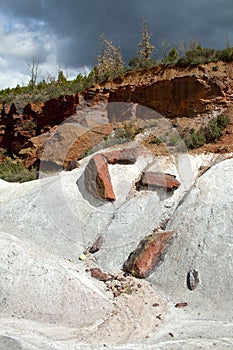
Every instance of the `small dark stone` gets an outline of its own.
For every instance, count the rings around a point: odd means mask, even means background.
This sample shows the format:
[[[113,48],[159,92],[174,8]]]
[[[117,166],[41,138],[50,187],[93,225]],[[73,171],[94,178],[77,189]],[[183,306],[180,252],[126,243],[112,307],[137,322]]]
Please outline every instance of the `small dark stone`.
[[[155,303],[151,306],[156,307],[160,306],[159,305],[159,303]]]
[[[176,308],[180,308],[185,307],[188,305],[186,302],[178,302],[180,303],[176,303],[175,306]]]
[[[194,268],[193,270],[190,270],[187,275],[187,286],[190,290],[194,290],[197,286],[199,283],[198,270],[197,272]]]
[[[91,275],[91,276],[101,281],[105,282],[113,279],[113,276],[110,274],[102,272],[101,269],[97,268],[92,268],[90,269]]]
[[[94,243],[89,250],[90,253],[92,254],[100,250],[104,242],[104,236],[102,235],[100,235]]]

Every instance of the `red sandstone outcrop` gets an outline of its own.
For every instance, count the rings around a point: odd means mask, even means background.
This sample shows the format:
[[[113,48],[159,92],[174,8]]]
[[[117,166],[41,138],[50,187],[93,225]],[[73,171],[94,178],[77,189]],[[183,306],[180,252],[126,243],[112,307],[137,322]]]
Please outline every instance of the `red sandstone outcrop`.
[[[27,104],[23,110],[22,114],[18,113],[15,104],[3,106],[1,113],[1,126],[4,131],[1,137],[1,142],[0,146],[8,151],[9,154],[14,154],[18,155],[19,151],[33,146],[33,144],[30,140],[31,138],[41,134],[64,121],[67,118],[76,112],[76,107],[78,103],[78,94],[74,95],[62,96],[50,100],[44,103],[37,104]]]
[[[127,73],[122,77],[94,87],[82,93],[54,98],[44,103],[31,103],[24,106],[14,105],[1,107],[0,134],[0,148],[6,149],[8,154],[22,157],[27,167],[33,165],[32,153],[42,153],[36,149],[34,143],[31,139],[46,132],[50,132],[52,128],[60,124],[76,112],[103,102],[108,111],[109,123],[113,123],[128,120],[134,121],[138,119],[154,119],[161,114],[170,118],[175,118],[203,116],[227,109],[233,108],[233,76],[232,63],[217,62],[206,65],[184,68],[159,66],[148,69],[144,69]],[[87,137],[88,141],[79,138],[67,159],[67,163],[71,160],[76,160],[94,145],[101,141],[101,137],[96,137],[97,133]],[[120,106],[111,102],[128,102]],[[30,152],[26,156],[27,148]],[[214,69],[217,64],[218,70]]]
[[[171,231],[171,232],[154,233],[146,237],[140,242],[138,246],[129,256],[127,260],[124,264],[123,269],[126,272],[131,274],[135,277],[140,278],[144,278],[150,275],[154,270],[162,261],[167,250],[169,246],[172,242],[176,235],[176,233]]]
[[[102,141],[108,136],[110,135],[113,129],[112,125],[108,124],[101,124],[101,125],[94,127],[89,130],[85,132],[82,131],[81,135],[78,137],[76,139],[71,146],[67,153],[64,164],[65,162],[65,165],[67,161],[74,159],[80,159],[84,156],[86,152],[92,148],[97,145]]]
[[[118,89],[111,91],[109,98],[109,102],[132,102],[149,108],[163,115],[163,116],[172,118],[179,117],[193,117],[199,114],[207,113],[213,110],[213,106],[215,103],[219,107],[225,105],[224,94],[221,88],[221,82],[213,79],[205,79],[194,76],[186,76],[182,77],[176,77],[170,80],[163,80],[149,85],[139,86],[131,86],[119,87]],[[140,114],[136,114],[137,117],[142,118],[144,117]]]
[[[107,85],[110,91],[109,102],[132,102],[149,108],[160,113],[164,116],[171,118],[178,117],[187,117],[191,118],[196,116],[205,114],[228,107],[232,104],[233,82],[232,63],[217,62],[199,66],[186,68],[158,66],[151,68],[126,73],[121,79],[116,79],[108,82],[102,88]],[[138,112],[137,117],[142,118],[146,117]],[[122,115],[126,113],[130,116],[130,111],[125,111]],[[217,64],[218,70],[214,70]]]
[[[71,115],[76,113],[76,107],[79,102],[78,94],[75,95],[61,96],[57,98],[54,98],[46,102],[42,108],[42,113],[38,114],[36,119],[37,123],[37,129],[39,133],[46,127],[52,127],[61,123]]]

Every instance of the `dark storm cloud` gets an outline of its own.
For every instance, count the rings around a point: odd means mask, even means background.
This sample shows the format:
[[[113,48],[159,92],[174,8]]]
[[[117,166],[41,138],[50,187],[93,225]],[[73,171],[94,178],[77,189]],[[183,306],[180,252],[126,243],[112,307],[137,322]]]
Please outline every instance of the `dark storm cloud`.
[[[180,40],[189,42],[193,39],[198,39],[205,47],[221,48],[225,46],[225,39],[227,34],[231,44],[233,44],[233,0],[125,0],[121,1],[109,0],[21,0],[1,0],[0,11],[20,19],[30,26],[31,20],[43,21],[57,38],[58,59],[60,64],[69,66],[88,65],[92,64],[98,49],[98,38],[102,32],[117,45],[121,47],[126,61],[135,54],[140,34],[142,16],[146,16],[151,31],[154,35],[152,41],[158,50],[162,40],[165,39],[173,45]]]

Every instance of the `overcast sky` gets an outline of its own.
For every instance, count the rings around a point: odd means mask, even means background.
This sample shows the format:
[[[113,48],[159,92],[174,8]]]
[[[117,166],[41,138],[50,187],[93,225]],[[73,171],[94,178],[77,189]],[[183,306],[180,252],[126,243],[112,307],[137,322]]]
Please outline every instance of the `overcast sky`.
[[[116,46],[120,46],[126,62],[135,55],[140,35],[142,15],[146,17],[150,30],[153,34],[152,43],[157,49],[157,56],[160,51],[161,42],[165,40],[173,45],[184,39],[187,43],[196,38],[204,47],[224,48],[226,44],[226,35],[231,45],[233,45],[233,0],[0,0],[0,88],[13,87],[17,84],[27,84],[29,80],[27,73],[27,62],[31,62],[33,57],[37,57],[40,63],[40,72],[42,77],[55,76],[59,67],[68,73],[68,78],[72,78],[80,72],[84,72],[93,65],[95,57],[98,51],[98,39],[103,32],[107,38],[111,39]]]

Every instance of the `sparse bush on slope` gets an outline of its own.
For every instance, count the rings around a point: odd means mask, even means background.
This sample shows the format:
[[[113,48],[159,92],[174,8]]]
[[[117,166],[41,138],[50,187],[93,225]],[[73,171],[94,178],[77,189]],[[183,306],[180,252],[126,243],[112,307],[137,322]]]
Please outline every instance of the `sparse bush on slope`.
[[[187,129],[184,134],[184,141],[187,147],[187,148],[192,149],[200,147],[204,145],[205,144],[215,142],[222,136],[223,132],[223,131],[230,122],[230,121],[229,117],[223,115],[219,115],[219,116],[210,120],[207,126],[196,131],[195,129]]]
[[[9,158],[6,158],[0,165],[0,178],[6,181],[11,182],[20,182],[20,183],[28,181],[35,180],[36,178],[36,173],[25,168],[23,164],[18,160],[13,160]]]

